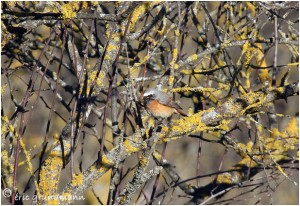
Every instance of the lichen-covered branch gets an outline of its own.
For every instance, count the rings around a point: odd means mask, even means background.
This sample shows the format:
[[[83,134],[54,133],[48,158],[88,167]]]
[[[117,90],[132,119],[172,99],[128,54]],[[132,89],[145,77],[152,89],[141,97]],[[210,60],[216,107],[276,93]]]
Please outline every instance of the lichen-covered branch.
[[[298,84],[295,83],[269,91],[265,94],[262,92],[253,92],[252,96],[246,95],[236,99],[231,99],[220,106],[216,108],[211,108],[206,111],[202,111],[189,117],[185,117],[178,120],[173,120],[170,128],[163,127],[162,132],[156,134],[159,138],[158,143],[184,137],[186,135],[193,134],[202,131],[222,130],[225,133],[230,130],[229,124],[232,117],[238,117],[244,115],[250,114],[254,111],[259,111],[263,106],[267,106],[274,101],[278,99],[285,98],[298,94]],[[102,162],[103,164],[98,170],[97,163],[93,164],[90,168],[83,172],[83,185],[73,186],[71,183],[64,191],[72,191],[76,194],[81,194],[88,188],[93,185],[94,180],[95,181],[110,169],[114,167],[117,161],[122,161],[134,153],[142,150],[147,147],[147,141],[142,141],[139,135],[141,131],[140,131],[128,138],[120,145],[116,147],[102,157]],[[242,149],[234,145],[233,146],[239,153]],[[226,139],[227,143],[233,144]]]
[[[149,165],[149,161],[156,147],[156,146],[158,139],[158,134],[157,134],[151,138],[153,139],[149,141],[146,149],[142,150],[142,154],[139,160],[139,165],[136,170],[132,181],[127,184],[125,190],[124,194],[119,197],[120,201],[119,203],[123,205],[126,205],[130,203],[135,192],[149,179],[154,175],[158,174],[160,170],[153,170],[157,172],[150,172],[146,173],[147,166]]]

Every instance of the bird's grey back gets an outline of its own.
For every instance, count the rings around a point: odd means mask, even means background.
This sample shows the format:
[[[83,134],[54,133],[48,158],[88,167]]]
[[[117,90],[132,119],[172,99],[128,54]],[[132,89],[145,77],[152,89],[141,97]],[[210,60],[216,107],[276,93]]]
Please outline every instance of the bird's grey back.
[[[159,89],[149,88],[144,92],[144,93],[143,97],[144,96],[154,95],[156,97],[159,102],[160,103],[164,105],[172,106],[174,108],[178,109],[182,109],[176,102],[172,101],[172,99],[168,94],[158,90]]]
[[[163,100],[167,101],[169,99],[169,95],[157,89],[152,88],[148,88],[144,93],[143,97],[144,96],[154,95],[155,97],[160,99]]]

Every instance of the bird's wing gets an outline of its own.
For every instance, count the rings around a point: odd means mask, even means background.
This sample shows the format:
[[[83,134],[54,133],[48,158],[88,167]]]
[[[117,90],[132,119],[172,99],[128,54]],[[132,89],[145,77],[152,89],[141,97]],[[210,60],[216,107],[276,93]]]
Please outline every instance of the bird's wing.
[[[173,101],[171,97],[167,97],[169,98],[164,98],[161,100],[159,100],[159,103],[163,104],[163,105],[172,107],[176,109],[182,110],[182,108],[174,101]]]

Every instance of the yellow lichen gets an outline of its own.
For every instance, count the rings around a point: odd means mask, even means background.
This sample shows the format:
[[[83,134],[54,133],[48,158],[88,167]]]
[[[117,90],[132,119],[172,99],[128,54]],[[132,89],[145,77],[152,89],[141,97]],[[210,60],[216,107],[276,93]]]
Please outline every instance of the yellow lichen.
[[[49,198],[57,195],[57,191],[61,172],[61,170],[63,167],[63,162],[61,157],[51,157],[47,159],[46,159],[41,169],[39,187],[41,200],[43,204],[53,204],[58,203],[58,199]]]
[[[1,151],[1,155],[2,173],[3,177],[5,177],[5,181],[7,184],[8,188],[12,188],[13,184],[13,174],[14,168],[13,159],[10,158],[7,151],[3,150]]]
[[[105,155],[102,156],[102,161],[101,161],[104,166],[107,166],[114,165],[114,162],[112,160],[108,159],[109,158]]]
[[[96,85],[100,87],[101,87],[105,84],[103,84],[103,80],[105,76],[104,72],[102,71],[100,71],[100,72],[97,79],[96,80]],[[93,82],[96,77],[97,71],[93,71],[90,75],[89,82]]]
[[[73,31],[75,32],[79,32],[80,30],[80,29],[76,24],[72,24],[71,26]]]
[[[154,158],[158,160],[161,160],[162,158],[161,154],[159,152],[155,151],[153,154]]]
[[[8,9],[12,9],[14,6],[15,8],[15,6],[17,2],[15,1],[5,1],[6,5],[10,8]]]
[[[255,57],[256,62],[259,66],[263,67],[267,67],[267,65],[264,52],[263,53],[263,48],[262,44],[255,44],[257,48],[256,50]]]
[[[164,20],[163,23],[164,23],[162,28],[159,30],[158,28],[157,32],[159,35],[163,35],[166,27],[166,24]]]
[[[294,66],[298,67],[299,66],[299,62],[295,62],[291,63],[289,63],[286,65],[290,67]]]
[[[193,72],[193,70],[189,69],[184,69],[180,71],[181,73],[187,75],[191,75]],[[177,64],[173,67],[175,68],[175,67]]]
[[[198,59],[198,55],[196,54],[194,54],[189,57],[191,61],[194,61]]]
[[[226,3],[225,3],[223,7],[225,10],[228,10],[232,12],[233,10],[233,8],[230,4]]]
[[[265,145],[264,146],[263,148],[264,150],[265,155],[264,156],[264,160],[271,160],[272,162],[277,164],[277,162],[289,158],[288,151],[298,149],[299,140],[298,135],[298,127],[296,118],[292,118],[283,132],[281,132],[276,128],[272,128],[274,129],[270,130],[271,134],[268,138],[264,137],[262,133],[263,128],[262,126],[258,126],[258,131],[261,144]],[[261,156],[256,156],[259,157]]]
[[[284,87],[278,87],[278,89],[277,87],[275,91],[279,92],[279,93],[283,94],[285,90]]]
[[[181,87],[174,88],[170,91],[178,93],[179,92],[185,92],[194,90],[190,87],[187,86]]]
[[[246,145],[242,143],[237,143],[236,146],[239,150],[238,151],[240,156],[244,158],[248,157],[247,156],[247,152],[246,154],[247,149]]]
[[[273,128],[271,131],[271,136],[272,138],[279,137],[281,134],[277,128]]]
[[[246,146],[247,151],[250,152],[252,151],[253,146],[253,142],[251,141],[249,141]]]
[[[169,85],[173,85],[174,81],[175,81],[175,77],[173,76],[169,76],[169,80],[168,83]]]
[[[177,59],[178,51],[178,49],[176,48],[174,49],[173,50],[172,55],[172,59],[170,63],[170,67],[173,67]]]
[[[111,59],[110,55],[106,54],[104,58],[104,60],[111,60]]]
[[[50,198],[47,203],[49,205],[58,205],[59,203],[59,199],[57,198]]]
[[[146,149],[148,146],[146,142],[144,142],[146,141],[142,142],[141,147],[141,149]]]
[[[113,50],[117,51],[118,50],[118,46],[112,45],[114,44],[109,44],[107,47],[107,52],[111,52]]]
[[[148,163],[148,158],[144,156],[141,156],[139,160],[140,165],[143,167],[145,167]]]
[[[298,137],[299,133],[299,128],[297,123],[297,119],[295,118],[296,117],[292,118],[289,122],[287,127],[286,128],[285,133],[290,136],[293,137],[293,136]]]
[[[227,120],[223,120],[218,127],[220,129],[225,131],[229,131],[230,130],[229,123],[232,121],[229,119]]]
[[[248,156],[244,158],[238,163],[238,165],[246,167],[250,167],[252,168],[257,166],[257,163],[254,161]]]
[[[90,5],[95,7],[99,5],[100,5],[100,1],[89,1],[89,3]]]
[[[14,54],[18,54],[22,51],[19,49],[15,49],[13,50]]]
[[[209,112],[209,110],[205,110],[207,111],[202,111],[193,115],[192,115],[189,117],[185,117],[178,120],[174,120],[173,123],[174,123],[171,128],[172,133],[173,132],[180,133],[194,133],[211,129],[211,127],[207,126],[202,122],[201,121],[201,116],[202,116],[204,112]]]
[[[87,9],[89,7],[88,2],[84,1],[80,2],[82,3],[82,7],[83,9]]]
[[[72,183],[73,186],[78,186],[83,184],[83,174],[81,173],[77,175],[75,175],[73,176]]]
[[[180,30],[178,29],[177,28],[174,32],[176,36],[179,36],[180,34]]]
[[[163,132],[168,132],[169,131],[169,127],[163,126],[162,129]]]
[[[227,184],[231,184],[233,183],[232,179],[232,175],[231,174],[227,172],[227,173],[222,174],[217,176],[217,182],[220,183]]]
[[[154,127],[155,126],[155,122],[154,118],[150,117],[148,120],[148,123],[150,127]]]
[[[142,4],[142,5],[136,8],[132,14],[131,23],[129,28],[131,32],[133,32],[135,28],[135,25],[140,15],[144,14],[146,10],[147,6],[148,5],[149,5],[149,3],[147,4],[146,2],[146,4]]]
[[[179,67],[179,65],[178,64],[174,64],[174,68],[176,71]]]
[[[150,59],[150,56],[148,55],[146,55],[143,59],[142,63],[143,62],[144,63]]]
[[[142,14],[145,14],[148,9],[153,5],[157,4],[159,2],[146,2],[139,6],[133,11],[131,20],[130,27],[129,25],[130,32],[134,32],[135,26],[139,18]]]
[[[246,80],[245,83],[245,87],[247,91],[249,91],[251,87],[251,76],[253,69],[249,68],[246,70],[245,76]]]
[[[79,6],[80,2],[73,1],[75,2],[70,2],[62,5],[61,7],[61,11],[63,15],[63,18],[66,19],[72,19],[76,17],[77,13],[76,13],[79,9],[80,7]]]
[[[153,45],[157,45],[158,43],[159,42],[150,36],[147,36],[146,39],[149,43],[149,44]]]
[[[123,144],[126,150],[130,153],[138,152],[139,150],[139,148],[133,146],[129,140],[125,140]]]
[[[3,95],[6,90],[7,85],[2,85],[1,88],[1,95]]]
[[[263,106],[264,104],[268,103],[268,101],[264,101],[265,97],[266,96],[262,93],[254,93],[249,92],[248,94],[244,96],[245,99],[249,105],[239,113],[239,117],[240,116],[246,113],[246,111],[247,111],[253,108],[256,109],[254,108],[259,108]]]
[[[23,152],[25,155],[28,167],[27,170],[31,175],[34,175],[34,171],[33,167],[31,163],[31,155],[29,151],[27,151],[25,144],[23,140],[24,139],[20,139],[20,146],[22,147],[23,151]]]
[[[253,17],[257,16],[256,15],[256,10],[255,12],[256,6],[252,4],[254,3],[248,2],[244,2],[246,3],[246,7],[250,10]]]
[[[1,127],[1,131],[2,135],[6,135],[9,131],[8,126],[9,128],[9,121],[7,116],[2,116],[1,118],[2,122]]]

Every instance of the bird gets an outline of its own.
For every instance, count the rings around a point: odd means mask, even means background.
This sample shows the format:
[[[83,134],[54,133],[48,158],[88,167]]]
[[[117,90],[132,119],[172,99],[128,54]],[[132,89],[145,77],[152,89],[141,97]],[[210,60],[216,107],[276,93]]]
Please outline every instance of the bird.
[[[150,88],[145,91],[143,95],[144,105],[146,108],[147,112],[154,116],[156,118],[167,118],[171,116],[175,113],[176,114],[180,114],[183,116],[187,116],[183,111],[181,107],[174,101],[172,99],[169,95],[163,92],[153,88]]]

